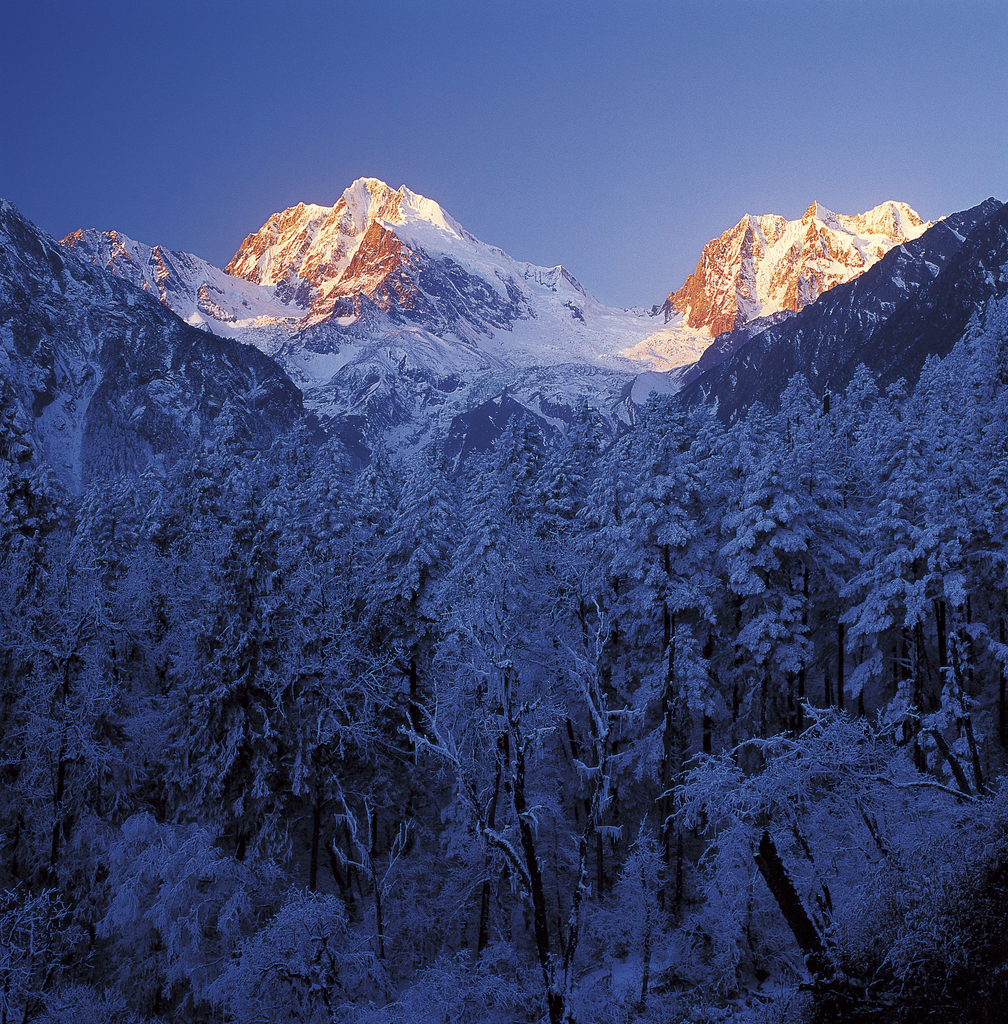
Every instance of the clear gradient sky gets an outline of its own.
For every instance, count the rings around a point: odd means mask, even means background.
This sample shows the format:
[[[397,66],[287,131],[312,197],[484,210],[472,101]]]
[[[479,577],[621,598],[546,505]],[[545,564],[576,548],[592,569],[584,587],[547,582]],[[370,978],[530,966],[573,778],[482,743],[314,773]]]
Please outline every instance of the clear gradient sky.
[[[0,3],[0,195],[57,238],[78,227],[116,228],[139,240],[196,253],[221,267],[271,213],[300,201],[331,205],[354,178],[368,174],[431,197],[479,238],[541,266],[563,263],[601,300],[616,305],[659,303],[694,268],[703,244],[750,212],[798,217],[813,199],[842,214],[859,212],[888,199],[902,199],[931,220],[993,196],[1008,201],[1008,2],[895,3],[775,2],[684,3],[440,2],[274,3],[10,0]]]

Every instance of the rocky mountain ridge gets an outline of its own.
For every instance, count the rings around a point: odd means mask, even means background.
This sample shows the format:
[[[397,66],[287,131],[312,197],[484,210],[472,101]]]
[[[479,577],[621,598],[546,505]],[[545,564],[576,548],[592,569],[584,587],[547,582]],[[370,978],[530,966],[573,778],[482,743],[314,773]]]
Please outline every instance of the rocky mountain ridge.
[[[799,221],[788,221],[778,215],[744,216],[735,226],[706,244],[696,269],[679,289],[669,294],[662,308],[667,322],[679,313],[690,328],[707,328],[714,338],[757,318],[788,310],[796,313],[830,289],[865,272],[892,247],[920,236],[929,226],[905,203],[889,201],[856,216],[838,215],[813,201]]]
[[[756,322],[720,337],[695,365],[682,373],[681,401],[688,406],[705,401],[716,403],[721,417],[731,421],[757,401],[772,406],[793,373],[803,372],[815,389],[842,388],[861,362],[886,383],[904,375],[912,385],[928,354],[946,355],[962,332],[970,316],[983,310],[990,298],[1000,295],[999,272],[992,269],[999,249],[997,225],[1006,217],[1001,202],[992,198],[970,209],[945,217],[916,238],[897,245],[860,277],[839,285],[795,315],[770,323]],[[959,311],[943,326],[929,321],[929,316],[954,304]],[[764,327],[753,335],[753,326]]]
[[[717,398],[723,414],[735,415],[757,398],[781,392],[781,375],[802,368],[811,379],[833,381],[853,367],[866,340],[908,297],[939,274],[967,234],[995,210],[994,200],[929,227],[904,203],[887,203],[854,217],[841,217],[814,203],[800,221],[748,217],[706,247],[696,274],[652,312],[605,308],[565,268],[525,265],[475,238],[435,203],[403,187],[395,191],[376,179],[358,179],[332,207],[301,205],[276,214],[246,239],[224,271],[195,256],[137,242],[118,232],[76,231],[61,242],[70,264],[89,267],[101,299],[83,299],[83,305],[110,302],[109,323],[119,316],[115,289],[128,285],[143,296],[145,330],[152,301],[164,317],[173,311],[205,337],[208,331],[231,343],[249,342],[273,358],[304,396],[304,404],[359,453],[381,436],[406,445],[437,433],[465,453],[472,445],[465,435],[478,421],[483,444],[507,405],[521,404],[544,430],[562,430],[571,410],[582,397],[603,410],[612,430],[632,422],[651,390],[682,393],[686,404]],[[655,358],[660,347],[686,343],[697,345],[691,358]],[[736,327],[711,339],[712,325],[729,316]],[[222,359],[242,362],[244,348],[225,349]],[[796,353],[793,358],[757,356],[769,348]],[[45,409],[51,401],[38,399],[38,388],[26,400]],[[677,309],[676,295],[702,297]],[[177,326],[165,334],[172,349]],[[673,373],[655,371],[678,362]],[[671,320],[661,327],[661,308]]]
[[[779,320],[839,281],[859,273],[897,240],[924,229],[920,218],[903,203],[888,203],[854,217],[838,216],[813,203],[800,223],[778,217],[748,218],[706,246],[697,272],[659,308],[620,310],[601,305],[564,267],[543,268],[516,260],[477,239],[434,202],[404,187],[394,190],[376,178],[360,178],[330,207],[302,204],[277,213],[245,240],[223,272],[194,256],[137,243],[118,232],[77,231],[63,240],[90,260],[160,296],[162,302],[193,325],[252,344],[276,359],[302,388],[309,406],[323,415],[363,417],[382,429],[408,420],[420,409],[458,402],[461,379],[490,378],[505,386],[534,367],[590,365],[610,376],[604,392],[626,389],[626,381],[644,370],[644,386],[673,391],[727,323],[757,334],[767,313]],[[653,371],[679,370],[667,381]],[[535,388],[525,397],[538,401]]]
[[[4,403],[33,435],[47,462],[70,492],[79,492],[93,480],[115,473],[139,473],[160,461],[169,461],[210,437],[217,419],[225,409],[238,432],[253,437],[288,428],[304,415],[302,394],[277,364],[256,350],[186,324],[149,291],[82,258],[73,247],[62,246],[24,219],[11,203],[0,200],[0,374]]]

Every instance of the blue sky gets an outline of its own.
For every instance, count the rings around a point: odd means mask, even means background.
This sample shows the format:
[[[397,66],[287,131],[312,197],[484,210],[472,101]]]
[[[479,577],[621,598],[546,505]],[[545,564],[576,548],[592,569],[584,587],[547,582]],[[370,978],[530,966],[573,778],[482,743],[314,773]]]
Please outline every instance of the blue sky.
[[[798,217],[813,199],[838,212],[855,213],[894,197],[931,219],[994,196],[1008,201],[1008,7],[1003,3],[547,3],[329,3],[51,2],[32,0],[0,9],[0,195],[57,237],[79,227],[118,228],[136,239],[193,252],[221,266],[270,213],[301,201],[330,205],[356,176],[372,175],[435,199],[471,232],[516,257],[545,265],[563,263],[601,300],[620,305],[659,303],[695,266],[703,244],[750,212]]]

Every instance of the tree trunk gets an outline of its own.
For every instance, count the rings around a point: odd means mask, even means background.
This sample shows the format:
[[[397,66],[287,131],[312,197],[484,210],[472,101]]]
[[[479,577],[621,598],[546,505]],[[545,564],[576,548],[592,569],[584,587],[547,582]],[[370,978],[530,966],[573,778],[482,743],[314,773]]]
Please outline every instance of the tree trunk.
[[[924,690],[927,681],[925,677],[925,656],[923,626],[922,620],[918,619],[914,626],[915,666],[915,692],[914,699],[916,708],[921,712],[924,708]]]
[[[901,645],[900,674],[900,683],[904,685],[911,676],[910,660],[906,629],[902,627],[900,631]],[[910,743],[913,737],[913,724],[909,718],[905,717],[902,723],[902,745]]]
[[[596,835],[596,874],[597,898],[601,903],[604,893],[604,859],[603,838],[600,833]]]
[[[309,890],[313,892],[317,891],[317,875],[318,869],[322,803],[320,791],[320,787],[316,786],[316,790],[313,811]]]
[[[738,684],[736,681],[733,685],[732,698],[732,720],[730,737],[733,753],[733,758],[737,759],[737,753],[735,752],[737,745],[737,726],[741,702],[741,698]]]
[[[381,886],[377,869],[377,812],[375,808],[371,813],[371,838],[370,861],[376,916],[376,926],[378,942],[378,957],[382,962],[386,959],[384,939],[384,932],[383,911],[381,897]]]
[[[999,695],[999,738],[1002,748],[1008,749],[1008,693],[1006,693],[1006,675],[1005,668],[1002,661],[999,671],[999,680],[1000,684]],[[1002,646],[1005,642],[1005,622],[1002,615],[999,619],[999,638]]]
[[[805,698],[807,671],[806,663],[803,657],[798,676],[797,704],[795,718],[795,730],[796,736],[804,731],[804,720],[803,703]],[[807,563],[803,568],[803,604],[802,617],[803,635],[807,629],[808,621],[808,598],[809,594],[808,569]],[[810,489],[811,487],[811,474],[810,476]]]
[[[837,669],[837,705],[841,712],[844,710],[844,703],[845,699],[844,690],[844,626],[842,622],[838,622],[837,629],[838,648]]]
[[[356,878],[359,897],[360,897],[362,908],[365,904],[365,897],[360,871],[355,871],[352,863],[348,863],[347,867],[348,879],[351,886],[354,878]],[[355,850],[355,844],[351,835],[348,823],[344,819],[344,831],[348,853],[353,854]],[[344,803],[344,807],[346,814],[350,813],[349,807]]]
[[[481,953],[488,943],[488,928],[489,908],[491,892],[491,882],[488,874],[484,881],[482,888],[481,908],[478,932],[477,956]],[[499,757],[495,779],[494,793],[490,804],[488,816],[488,824],[491,829],[495,828],[496,811],[502,771],[502,763]],[[487,856],[485,867],[488,873],[492,858]],[[498,752],[500,753],[501,742],[498,740]]]
[[[549,947],[549,935],[546,900],[542,876],[536,852],[533,832],[527,818],[527,806],[525,792],[525,751],[519,744],[515,752],[515,768],[513,794],[513,802],[518,822],[524,860],[529,879],[533,909],[534,935],[538,958],[546,990],[551,1024],[561,1024],[563,1017],[563,996],[554,990]]]
[[[65,722],[62,727],[58,763],[56,786],[53,799],[54,822],[53,826],[49,869],[52,881],[55,882],[61,832],[63,825],[63,819],[61,814],[64,795],[67,763],[66,758],[66,727]]]
[[[18,854],[23,823],[23,814],[19,811],[15,825],[13,840],[11,844],[11,860],[9,870],[10,875],[16,884],[19,879],[19,863]]]
[[[967,687],[966,691],[968,695],[973,695],[974,673],[974,646],[972,636],[969,632],[965,640],[967,648],[966,654],[967,666]],[[965,602],[966,620],[967,626],[970,626],[972,622],[971,605],[971,600],[968,595]]]
[[[946,606],[943,598],[935,598],[933,602],[936,625],[938,648],[939,666],[942,683],[946,682],[946,674],[948,667],[948,656],[946,622]]]
[[[339,858],[335,838],[330,838],[326,848],[332,875],[340,891],[341,896],[346,904],[347,916],[352,921],[357,920],[357,903],[353,891],[353,879],[350,866],[347,866],[347,873],[345,879],[339,867]]]
[[[803,663],[798,675],[798,680],[796,714],[796,734],[800,734],[804,729],[804,713],[803,706],[806,695],[806,684],[807,672],[805,664]]]
[[[339,867],[339,859],[334,838],[330,839],[326,847],[327,854],[329,859],[330,867],[333,878],[342,894],[350,887],[352,899],[352,886],[350,882],[349,875],[345,879]]]
[[[797,735],[797,725],[795,695],[795,681],[793,673],[788,673],[787,678],[787,699],[788,721],[788,727],[793,735]]]
[[[556,935],[561,955],[565,954],[565,937],[563,923],[563,910],[560,886],[560,874],[558,852],[557,838],[554,831],[553,836],[553,857],[554,863],[553,874],[555,890],[556,910]],[[581,873],[586,875],[586,867]],[[587,861],[585,853],[585,865]],[[586,814],[591,813],[586,810]]]
[[[681,772],[687,760],[690,745],[691,723],[688,706],[684,699],[680,706],[678,729],[678,741],[677,774]],[[676,834],[676,875],[675,908],[677,916],[681,918],[683,900],[684,838],[680,828]]]
[[[761,679],[760,700],[760,735],[761,739],[767,739],[767,701],[769,685],[769,669],[765,668]]]
[[[706,662],[708,683],[711,690],[717,690],[717,680],[713,670],[712,661],[714,650],[714,640],[712,630],[709,629],[705,643],[702,651],[702,655]],[[708,754],[712,752],[712,722],[706,711],[704,711],[702,721],[702,751]]]
[[[977,744],[976,743],[973,729],[971,716],[967,714],[964,720],[964,726],[967,738],[968,747],[970,752],[975,781],[978,793],[984,793],[984,786]]]
[[[965,774],[959,761],[950,749],[941,733],[938,729],[932,729],[930,732],[935,741],[940,753],[948,763],[956,780],[957,786],[964,795],[971,796],[971,791]]]
[[[477,957],[481,953],[488,943],[489,931],[488,924],[491,889],[490,879],[486,878],[483,883],[481,895],[481,904],[478,928]]]
[[[919,714],[923,709],[924,672],[923,627],[919,618],[914,626],[914,690],[913,707]],[[926,774],[927,768],[926,757],[919,743],[918,736],[920,726],[919,721],[912,727],[914,736],[913,747],[913,754],[915,766],[922,774]]]
[[[963,674],[959,655],[958,644],[953,637],[952,653],[953,671],[961,713],[960,726],[965,732],[969,748],[977,792],[983,794],[984,788],[980,760],[972,725],[972,719],[967,707]]]
[[[651,905],[647,898],[646,889],[645,890],[645,926],[642,955],[642,975],[640,996],[638,1002],[638,1012],[642,1014],[646,1008],[649,984],[652,950],[653,925]]]
[[[415,656],[410,658],[408,675],[409,685],[409,713],[410,723],[414,731],[419,731],[421,719],[419,704],[419,687],[418,670]],[[409,749],[413,749],[412,742]]]
[[[683,869],[684,861],[683,836],[681,831],[677,831],[676,840],[676,869],[675,892],[675,911],[678,918],[681,914],[682,910],[683,892]]]
[[[674,687],[675,629],[675,618],[670,614],[669,642],[666,651],[666,668],[663,698],[664,710],[663,751],[661,783],[662,787],[660,804],[663,858],[665,870],[666,884],[662,886],[662,906],[666,906],[666,891],[668,879],[668,871],[671,865],[671,829],[668,822],[672,809],[671,793],[673,773],[673,762],[676,748],[677,704]]]
[[[768,831],[764,830],[755,859],[758,868],[804,954],[809,968],[814,975],[831,974],[833,969],[821,936],[807,913],[783,864]]]

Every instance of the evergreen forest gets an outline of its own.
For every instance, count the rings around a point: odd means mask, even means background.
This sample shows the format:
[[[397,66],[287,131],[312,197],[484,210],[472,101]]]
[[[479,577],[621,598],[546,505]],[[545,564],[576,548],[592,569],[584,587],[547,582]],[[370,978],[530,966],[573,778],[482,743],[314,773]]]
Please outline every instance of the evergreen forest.
[[[9,402],[0,423],[0,1021],[4,1024],[428,1022],[1001,1021],[1008,996],[1008,715],[1004,680],[1008,654],[1008,304],[992,302],[946,359],[930,359],[917,383],[881,387],[863,366],[845,387],[823,395],[795,376],[773,410],[756,405],[733,422],[654,394],[632,427],[619,427],[583,400],[563,433],[514,417],[487,450],[450,460],[440,437],[392,447],[376,439],[363,459],[303,424],[281,436],[255,432],[225,404],[206,445],[154,463],[139,477],[105,478],[73,496],[62,489]]]

